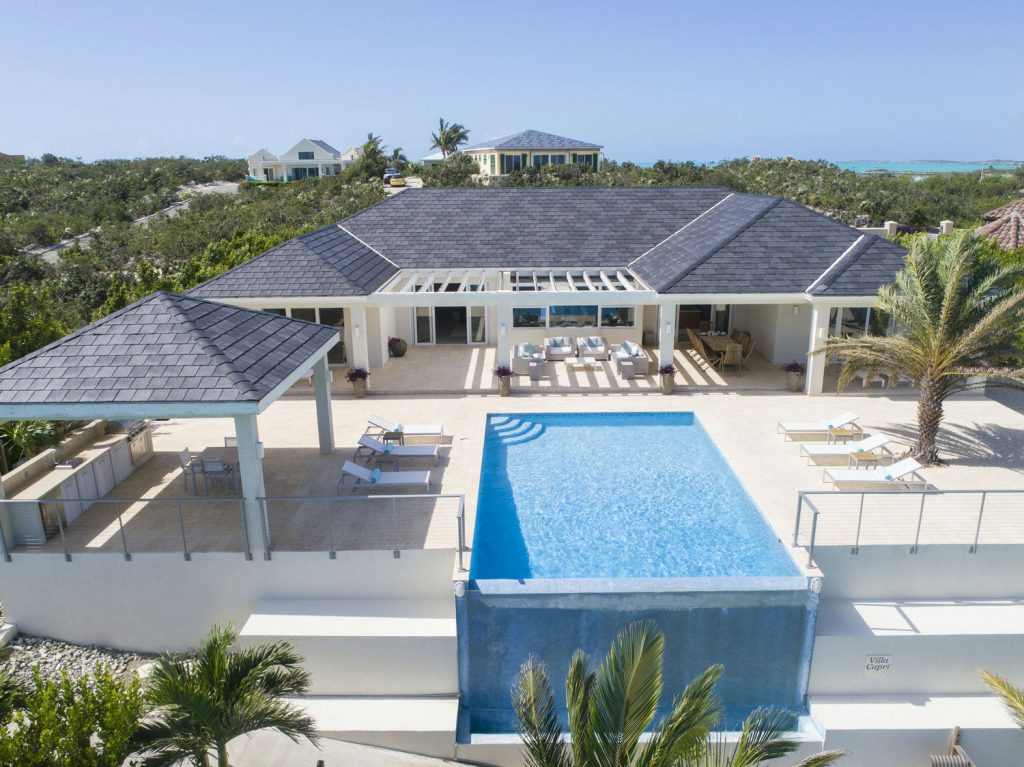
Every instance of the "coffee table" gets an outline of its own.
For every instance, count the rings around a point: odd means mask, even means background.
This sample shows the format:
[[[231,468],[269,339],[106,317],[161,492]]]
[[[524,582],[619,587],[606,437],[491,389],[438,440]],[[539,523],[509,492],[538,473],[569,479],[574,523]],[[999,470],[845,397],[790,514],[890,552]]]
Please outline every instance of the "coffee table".
[[[564,361],[568,366],[575,367],[594,367],[597,363],[597,359],[592,357],[567,357]]]

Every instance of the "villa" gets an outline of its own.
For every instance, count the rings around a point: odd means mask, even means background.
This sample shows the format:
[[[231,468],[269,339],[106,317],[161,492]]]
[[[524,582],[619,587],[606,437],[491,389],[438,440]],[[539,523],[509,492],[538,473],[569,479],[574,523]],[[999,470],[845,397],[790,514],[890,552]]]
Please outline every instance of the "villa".
[[[655,348],[658,365],[670,364],[678,346],[689,345],[687,331],[729,333],[738,328],[751,333],[757,357],[775,365],[795,360],[808,363],[807,392],[821,393],[825,380],[825,361],[812,353],[830,333],[887,333],[887,320],[872,312],[879,286],[892,282],[905,250],[881,237],[857,230],[781,198],[736,193],[714,188],[576,188],[568,189],[417,189],[404,192],[338,223],[295,238],[191,290],[191,295],[336,326],[342,339],[330,363],[370,369],[389,365],[388,337],[400,337],[426,349],[447,345],[494,346],[496,365],[511,365],[514,352],[522,343],[542,345],[546,336],[601,336],[614,346],[627,342]]]
[[[1024,680],[1024,492],[1020,480],[1024,415],[979,393],[949,399],[940,438],[948,467],[908,470],[896,461],[913,437],[913,385],[832,392],[819,350],[830,333],[894,332],[876,310],[877,292],[902,267],[903,248],[778,198],[699,188],[557,189],[410,189],[331,226],[297,237],[179,296],[160,291],[0,369],[0,419],[70,420],[80,424],[70,437],[0,476],[0,591],[5,617],[23,633],[147,652],[185,651],[215,622],[238,625],[240,644],[291,639],[311,674],[311,695],[300,700],[323,736],[492,766],[523,764],[509,692],[520,664],[531,654],[547,664],[559,690],[573,649],[602,657],[616,631],[637,618],[653,618],[666,635],[666,697],[712,663],[726,668],[719,688],[728,743],[742,717],[763,704],[789,709],[800,759],[825,748],[847,750],[844,765],[905,767],[962,747],[979,766],[1017,766],[1024,735],[979,678],[979,668]],[[333,379],[339,366],[370,368],[371,395],[360,399]],[[808,363],[805,393],[785,391],[775,365],[796,359]],[[690,384],[666,396],[646,384],[669,362]],[[495,397],[492,368],[518,367],[514,397]],[[745,349],[733,374],[724,362],[735,337]],[[407,357],[389,357],[392,336],[411,342]]]
[[[460,152],[472,158],[479,166],[479,176],[486,178],[506,175],[514,170],[524,170],[530,167],[540,168],[549,165],[582,164],[595,172],[600,169],[603,156],[603,147],[597,144],[534,130],[527,130],[460,148]],[[444,158],[440,151],[423,158],[423,164],[428,166],[441,162]]]
[[[344,169],[355,163],[359,156],[360,151],[359,147],[351,147],[343,152],[336,149],[325,141],[304,138],[290,149],[278,156],[262,148],[248,158],[248,176],[250,180],[271,181],[288,181],[325,176],[338,175]]]

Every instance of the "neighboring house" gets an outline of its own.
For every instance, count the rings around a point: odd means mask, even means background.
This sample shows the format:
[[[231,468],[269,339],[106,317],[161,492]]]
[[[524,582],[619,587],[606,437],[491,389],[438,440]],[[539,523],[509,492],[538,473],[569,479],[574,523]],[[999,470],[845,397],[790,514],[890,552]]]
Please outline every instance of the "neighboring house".
[[[0,161],[25,161],[25,155],[19,154],[8,154],[0,151]]]
[[[478,163],[480,176],[505,176],[514,169],[524,169],[531,166],[538,167],[575,163],[586,165],[596,172],[601,166],[603,149],[601,145],[533,130],[525,130],[517,133],[461,148],[460,152],[473,158]],[[440,151],[423,158],[423,164],[428,166],[443,161]]]
[[[977,233],[985,236],[992,240],[1001,248],[1011,250],[1024,247],[1024,190],[1022,190],[1021,197],[1014,201],[984,214],[983,219],[987,222],[977,229]]]
[[[886,333],[885,323],[872,312],[879,286],[893,282],[906,250],[875,234],[866,234],[787,200],[710,188],[499,188],[495,189],[411,189],[342,221],[288,241],[192,290],[191,294],[332,325],[341,331],[342,345],[332,353],[331,363],[373,368],[386,364],[388,336],[408,337],[415,344],[496,344],[498,364],[508,364],[514,344],[554,335],[598,333],[615,345],[627,340],[658,346],[660,360],[668,360],[688,328],[727,330],[737,326],[752,333],[759,353],[774,364],[799,359],[809,364],[808,391],[822,391],[824,359],[810,354],[831,333]]]
[[[248,174],[250,178],[263,181],[289,181],[322,176],[338,175],[345,168],[355,163],[361,150],[356,146],[341,152],[322,140],[303,139],[290,149],[278,156],[262,148],[248,158]]]

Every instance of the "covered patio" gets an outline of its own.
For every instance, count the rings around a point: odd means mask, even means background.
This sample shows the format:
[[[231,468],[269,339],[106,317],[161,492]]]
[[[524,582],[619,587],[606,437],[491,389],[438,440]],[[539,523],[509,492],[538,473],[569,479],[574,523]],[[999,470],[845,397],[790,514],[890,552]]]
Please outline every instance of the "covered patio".
[[[56,522],[61,537],[42,546],[67,546],[69,539],[79,540],[84,550],[117,544],[129,555],[126,529],[144,513],[158,534],[174,532],[170,537],[178,549],[189,540],[186,517],[223,514],[235,521],[227,526],[232,542],[200,533],[191,536],[192,545],[237,548],[248,555],[268,548],[269,526],[264,524],[260,500],[267,496],[264,467],[267,450],[260,440],[257,417],[300,379],[311,375],[315,399],[318,453],[327,457],[334,451],[329,372],[326,353],[338,342],[338,331],[321,325],[160,291],[0,369],[0,419],[93,421],[97,419],[232,419],[231,433],[188,448],[197,452],[208,447],[231,447],[233,459],[222,480],[224,497],[215,501],[190,497],[184,486],[177,484],[159,521],[155,521],[162,488],[154,491],[153,476],[181,475],[185,455],[164,455],[136,467],[104,498],[94,484],[83,490],[80,481],[73,502],[78,513],[69,527],[68,497],[62,485],[43,500],[57,507]],[[10,507],[3,504],[3,556],[9,557]],[[122,499],[147,499],[128,505]],[[22,499],[22,511],[33,499]]]

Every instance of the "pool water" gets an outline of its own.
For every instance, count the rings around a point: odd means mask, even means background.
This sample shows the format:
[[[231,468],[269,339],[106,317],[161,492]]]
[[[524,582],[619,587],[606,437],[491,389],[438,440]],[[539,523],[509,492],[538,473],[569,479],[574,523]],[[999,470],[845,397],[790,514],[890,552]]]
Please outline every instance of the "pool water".
[[[694,413],[660,413],[490,414],[487,422],[478,500],[471,579],[572,579],[795,576],[801,573]]]

